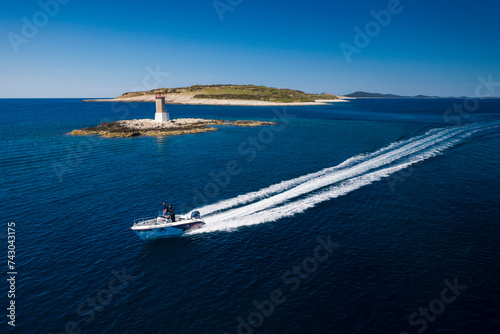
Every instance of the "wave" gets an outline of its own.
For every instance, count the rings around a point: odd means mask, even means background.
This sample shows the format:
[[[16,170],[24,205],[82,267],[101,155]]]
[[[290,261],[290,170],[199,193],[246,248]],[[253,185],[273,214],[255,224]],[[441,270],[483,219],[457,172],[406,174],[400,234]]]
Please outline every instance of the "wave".
[[[201,233],[222,230],[229,230],[243,226],[258,224],[273,221],[303,212],[322,202],[347,194],[364,186],[388,177],[393,174],[414,164],[441,154],[446,150],[463,142],[468,137],[478,132],[500,127],[499,123],[489,124],[471,124],[459,127],[432,129],[421,135],[393,143],[372,153],[362,154],[352,157],[336,166],[327,168],[320,171],[275,184],[257,191],[241,195],[196,209],[205,217],[206,227],[193,233]]]

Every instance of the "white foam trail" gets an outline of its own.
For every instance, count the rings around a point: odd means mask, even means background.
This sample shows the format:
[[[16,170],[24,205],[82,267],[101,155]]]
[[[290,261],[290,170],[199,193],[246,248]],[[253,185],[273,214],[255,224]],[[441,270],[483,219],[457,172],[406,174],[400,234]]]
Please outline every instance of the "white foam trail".
[[[237,196],[237,197],[212,204],[196,210],[202,210],[203,215],[207,216],[215,212],[225,210],[229,208],[252,202],[259,199],[265,198],[271,195],[282,192],[295,186],[324,175],[332,173],[352,166],[356,163],[364,160],[365,161],[381,155],[389,151],[397,149],[414,142],[418,143],[424,140],[429,140],[439,135],[443,129],[432,129],[425,134],[403,141],[396,142],[374,152],[366,154],[360,154],[350,158],[335,167],[326,168],[320,171],[275,184],[257,191],[242,195]],[[433,136],[429,137],[430,134],[434,134]]]
[[[498,127],[498,125],[488,127],[473,125],[456,128],[449,128],[429,131],[424,135],[390,145],[373,153],[362,156],[356,156],[337,166],[268,187],[259,191],[236,197],[207,207],[223,209],[247,203],[261,198],[262,194],[271,194],[280,191],[280,185],[285,184],[285,191],[245,206],[218,213],[206,218],[207,227],[192,233],[200,233],[218,230],[229,230],[240,226],[258,224],[271,221],[301,213],[321,202],[341,196],[379,180],[405,168],[412,164],[422,161],[440,154],[445,150],[463,141],[467,137],[478,131]],[[294,198],[313,192],[317,192],[305,198],[289,202]],[[325,187],[329,188],[318,193],[317,191]],[[206,207],[198,209],[203,213]],[[362,161],[356,165],[352,163]]]
[[[449,134],[443,136],[441,132],[414,142],[411,142],[396,149],[377,156],[371,159],[350,167],[338,170],[334,172],[329,172],[311,179],[285,191],[251,204],[231,210],[215,214],[218,220],[223,220],[245,215],[269,208],[297,197],[333,184],[365,173],[373,169],[382,167],[411,154],[413,154],[435,144],[438,137],[440,142],[446,140],[464,131],[464,130],[457,131],[457,130],[452,131],[448,130]]]

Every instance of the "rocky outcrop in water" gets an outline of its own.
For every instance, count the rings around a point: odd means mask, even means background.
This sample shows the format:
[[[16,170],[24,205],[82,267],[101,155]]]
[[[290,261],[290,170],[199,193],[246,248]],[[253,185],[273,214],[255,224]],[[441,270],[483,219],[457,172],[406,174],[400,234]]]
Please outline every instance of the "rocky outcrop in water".
[[[232,121],[219,120],[197,119],[190,118],[188,119],[177,119],[166,122],[156,122],[152,119],[132,120],[126,120],[102,123],[95,127],[88,127],[78,130],[74,130],[69,134],[76,135],[99,135],[105,137],[133,137],[142,135],[153,136],[163,136],[187,134],[213,131],[217,131],[216,126],[230,125],[251,127],[276,124],[275,122],[257,121],[242,120]]]

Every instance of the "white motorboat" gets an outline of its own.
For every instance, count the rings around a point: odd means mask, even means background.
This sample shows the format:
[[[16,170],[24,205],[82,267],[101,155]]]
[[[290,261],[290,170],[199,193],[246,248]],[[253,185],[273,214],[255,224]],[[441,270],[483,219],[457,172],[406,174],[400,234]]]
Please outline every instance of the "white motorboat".
[[[143,240],[151,240],[159,238],[178,237],[190,231],[203,227],[205,223],[201,218],[199,211],[192,212],[190,217],[186,216],[177,215],[174,223],[168,216],[164,216],[141,218],[134,220],[134,225],[130,228]]]

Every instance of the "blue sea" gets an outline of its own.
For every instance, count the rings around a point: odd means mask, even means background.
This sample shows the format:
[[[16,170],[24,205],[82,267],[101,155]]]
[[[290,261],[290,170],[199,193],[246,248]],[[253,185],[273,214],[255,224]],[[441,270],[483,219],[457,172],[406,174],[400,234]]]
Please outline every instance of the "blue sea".
[[[166,105],[172,118],[252,119],[278,122],[275,126],[255,127],[220,126],[218,131],[168,137],[105,138],[67,135],[69,131],[113,120],[153,118],[154,104],[86,103],[78,99],[1,99],[0,104],[0,156],[3,268],[1,333],[9,333],[323,333],[500,333],[500,100],[420,99],[360,99],[320,106],[254,107]],[[155,216],[164,201],[173,204],[178,215],[198,210],[208,225],[183,237],[143,242],[130,229],[135,218]],[[7,268],[9,236],[15,236],[13,268]],[[14,321],[7,309],[15,301]],[[14,279],[15,296],[11,296],[11,275]]]

